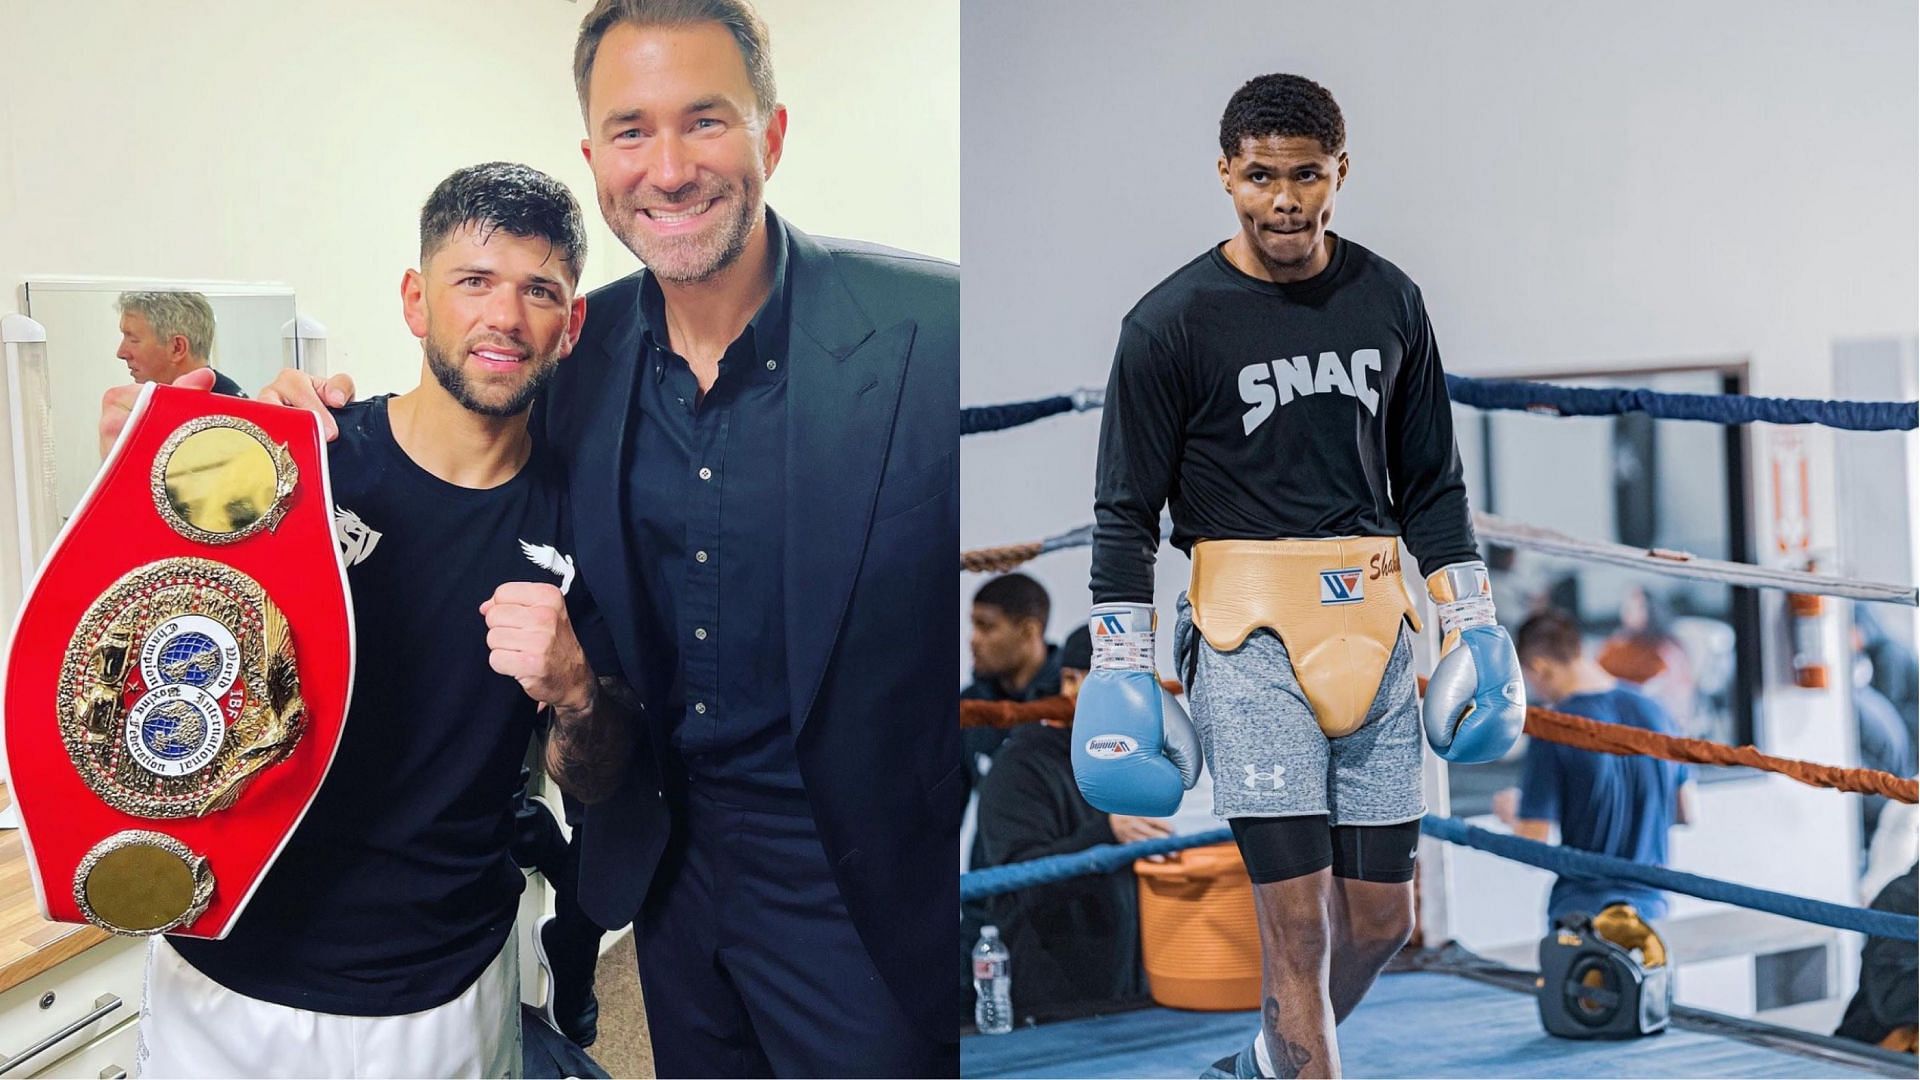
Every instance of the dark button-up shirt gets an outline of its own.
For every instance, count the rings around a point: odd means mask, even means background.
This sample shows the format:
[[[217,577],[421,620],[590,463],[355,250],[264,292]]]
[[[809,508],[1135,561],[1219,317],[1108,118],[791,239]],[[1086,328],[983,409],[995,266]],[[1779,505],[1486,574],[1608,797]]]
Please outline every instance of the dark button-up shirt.
[[[739,337],[725,349],[714,385],[702,396],[691,367],[669,342],[664,295],[649,273],[639,292],[644,329],[635,404],[640,418],[629,464],[628,524],[652,616],[670,635],[675,673],[665,711],[672,726],[670,739],[694,784],[795,801],[802,792],[791,721],[784,613],[783,538],[785,533],[788,315],[785,228],[769,214],[768,239],[775,263],[773,291]]]

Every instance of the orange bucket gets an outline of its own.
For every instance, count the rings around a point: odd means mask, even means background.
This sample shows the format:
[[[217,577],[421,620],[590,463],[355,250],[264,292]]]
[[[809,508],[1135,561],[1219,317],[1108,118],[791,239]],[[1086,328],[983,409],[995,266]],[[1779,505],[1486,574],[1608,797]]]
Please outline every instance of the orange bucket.
[[[1258,927],[1250,881],[1236,846],[1228,842],[1189,849],[1167,862],[1136,861],[1133,868],[1138,879],[1142,958],[1153,1000],[1166,1007],[1208,1011],[1240,1011],[1260,1008],[1261,954]]]

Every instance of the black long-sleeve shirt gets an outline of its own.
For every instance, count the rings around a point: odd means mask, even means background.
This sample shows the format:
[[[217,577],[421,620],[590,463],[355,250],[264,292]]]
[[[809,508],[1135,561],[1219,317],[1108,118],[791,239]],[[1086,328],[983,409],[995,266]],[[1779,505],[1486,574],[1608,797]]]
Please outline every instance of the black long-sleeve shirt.
[[[1161,506],[1171,509],[1174,545],[1187,552],[1196,540],[1400,536],[1426,572],[1477,556],[1440,359],[1419,290],[1398,268],[1360,245],[1336,236],[1329,266],[1311,280],[1283,285],[1260,280],[1235,269],[1216,245],[1151,290],[1124,319],[1102,413],[1092,575],[1093,602],[1151,602]]]

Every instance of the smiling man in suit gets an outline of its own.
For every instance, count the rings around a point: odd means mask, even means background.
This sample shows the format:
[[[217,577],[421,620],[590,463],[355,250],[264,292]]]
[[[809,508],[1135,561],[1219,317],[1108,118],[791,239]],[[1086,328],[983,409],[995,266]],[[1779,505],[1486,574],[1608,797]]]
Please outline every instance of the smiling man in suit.
[[[616,708],[557,709],[547,757],[555,778],[589,803],[583,833],[582,904],[608,927],[633,918],[657,1064],[663,1075],[954,1075],[958,1066],[949,981],[938,979],[957,918],[957,870],[950,856],[965,796],[951,676],[959,646],[952,574],[957,551],[958,279],[952,264],[876,246],[810,238],[765,207],[763,189],[780,161],[788,119],[775,94],[765,27],[744,0],[602,0],[582,23],[574,68],[600,206],[610,227],[647,268],[592,294],[582,343],[548,395],[547,430],[568,464],[581,568],[610,631],[611,653],[590,656],[594,672],[618,672],[636,692],[646,720],[629,726]]]

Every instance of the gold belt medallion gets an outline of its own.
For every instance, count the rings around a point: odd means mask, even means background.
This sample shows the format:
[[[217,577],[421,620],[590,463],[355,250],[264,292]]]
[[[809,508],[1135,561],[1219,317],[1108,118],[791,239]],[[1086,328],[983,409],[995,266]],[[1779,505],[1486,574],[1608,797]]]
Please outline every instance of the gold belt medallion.
[[[109,806],[139,817],[167,819],[201,816],[231,805],[256,773],[286,758],[306,726],[290,632],[285,618],[254,579],[206,558],[180,557],[153,562],[128,572],[97,598],[84,615],[65,652],[60,678],[59,719],[62,741],[82,780]]]
[[[169,835],[143,830],[128,830],[115,834],[92,848],[76,870],[73,895],[83,915],[95,925],[119,934],[142,935],[165,932],[193,921],[204,912],[213,894],[214,878],[206,860]]]

